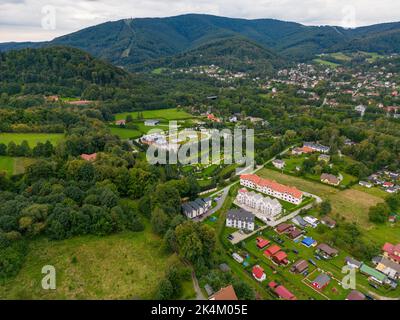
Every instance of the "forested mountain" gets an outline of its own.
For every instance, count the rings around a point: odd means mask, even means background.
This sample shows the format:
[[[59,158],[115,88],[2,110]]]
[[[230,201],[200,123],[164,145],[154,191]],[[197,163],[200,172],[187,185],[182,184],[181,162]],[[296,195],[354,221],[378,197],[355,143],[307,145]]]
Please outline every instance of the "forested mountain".
[[[340,27],[322,26],[305,26],[301,24],[270,19],[259,19],[255,20],[237,19],[205,15],[190,14],[175,17],[128,19],[105,23],[84,29],[74,33],[54,39],[53,41],[41,43],[10,43],[0,44],[0,50],[20,49],[22,47],[33,47],[51,45],[63,45],[77,47],[114,64],[131,68],[135,65],[142,64],[151,60],[179,55],[201,48],[208,49],[208,45],[227,38],[240,37],[250,40],[266,48],[274,50],[283,56],[299,60],[311,59],[318,53],[341,50],[365,50],[383,53],[399,52],[399,45],[400,23],[388,23],[353,29],[345,29]],[[178,60],[183,58],[179,56]]]
[[[54,94],[68,93],[73,96],[79,96],[90,87],[104,88],[104,87],[121,85],[129,79],[130,75],[126,72],[118,68],[100,60],[94,58],[87,53],[75,48],[59,47],[48,47],[50,48],[14,50],[4,53],[0,53],[0,91],[12,94],[20,93],[29,94],[43,93]]]
[[[177,68],[181,68],[214,64],[232,71],[244,72],[249,71],[267,73],[278,67],[283,65],[283,60],[275,53],[253,42],[241,37],[233,37],[219,40],[202,45],[197,48],[175,56],[150,60],[143,64],[139,64],[132,70],[151,70],[158,67]]]

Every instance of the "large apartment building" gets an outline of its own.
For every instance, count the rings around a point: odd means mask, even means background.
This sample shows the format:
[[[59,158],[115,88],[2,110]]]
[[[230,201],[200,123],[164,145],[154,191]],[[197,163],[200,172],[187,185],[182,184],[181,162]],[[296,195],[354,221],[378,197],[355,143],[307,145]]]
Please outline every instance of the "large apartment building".
[[[246,189],[240,189],[236,198],[238,203],[242,204],[255,209],[267,218],[273,218],[278,215],[282,212],[282,206],[278,200],[267,197],[265,197],[260,194],[253,191],[249,191]]]
[[[240,183],[241,185],[271,196],[294,204],[301,204],[303,197],[303,193],[295,187],[291,187],[280,184],[275,181],[270,180],[261,178],[254,174],[240,175]]]

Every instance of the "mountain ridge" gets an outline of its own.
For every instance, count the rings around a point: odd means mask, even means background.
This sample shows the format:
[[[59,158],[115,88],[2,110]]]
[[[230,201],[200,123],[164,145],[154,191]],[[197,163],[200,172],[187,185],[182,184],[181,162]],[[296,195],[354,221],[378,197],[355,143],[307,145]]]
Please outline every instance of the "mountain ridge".
[[[80,30],[54,39],[48,42],[36,43],[29,42],[21,43],[6,43],[0,44],[0,51],[5,51],[27,47],[37,47],[57,45],[76,47],[88,52],[96,57],[129,69],[137,69],[137,65],[141,65],[147,62],[180,55],[205,45],[228,38],[244,38],[275,52],[283,57],[299,61],[309,60],[322,53],[344,50],[376,51],[382,53],[389,53],[400,52],[400,22],[378,24],[351,29],[334,26],[306,26],[296,22],[288,22],[275,19],[253,19],[227,18],[218,16],[199,14],[187,14],[163,18],[143,18],[125,19],[107,22]]]

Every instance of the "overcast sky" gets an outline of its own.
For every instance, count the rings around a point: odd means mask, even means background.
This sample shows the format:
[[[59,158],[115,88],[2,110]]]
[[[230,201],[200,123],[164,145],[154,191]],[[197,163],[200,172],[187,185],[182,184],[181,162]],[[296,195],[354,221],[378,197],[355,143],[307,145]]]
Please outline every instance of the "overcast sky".
[[[256,18],[274,18],[282,20],[299,22],[308,25],[337,25],[345,27],[353,27],[385,22],[400,21],[400,1],[396,0],[124,0],[4,0],[0,0],[0,42],[13,41],[35,41],[50,40],[56,37],[107,21],[126,18],[145,17],[162,17],[190,13],[204,13],[230,17],[234,17],[251,19]]]

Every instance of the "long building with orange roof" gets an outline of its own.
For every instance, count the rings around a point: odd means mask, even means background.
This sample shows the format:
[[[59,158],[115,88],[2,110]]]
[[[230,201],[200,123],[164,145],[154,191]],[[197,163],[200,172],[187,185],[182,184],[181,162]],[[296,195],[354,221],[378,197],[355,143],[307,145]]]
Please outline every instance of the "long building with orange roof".
[[[291,187],[280,184],[275,181],[261,178],[254,174],[246,174],[240,176],[240,185],[256,190],[260,192],[274,197],[297,205],[301,203],[303,198],[303,193],[295,187]]]

